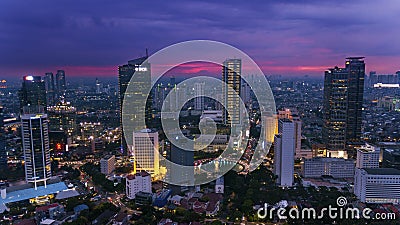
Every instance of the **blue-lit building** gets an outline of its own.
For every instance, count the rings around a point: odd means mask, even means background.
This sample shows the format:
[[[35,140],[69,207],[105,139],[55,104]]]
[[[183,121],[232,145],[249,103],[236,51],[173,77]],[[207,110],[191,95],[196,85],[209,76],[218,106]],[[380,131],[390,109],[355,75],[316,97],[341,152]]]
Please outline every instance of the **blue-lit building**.
[[[165,206],[168,202],[168,199],[171,195],[172,191],[167,189],[164,189],[156,194],[153,202],[153,206],[160,207],[160,208]]]
[[[1,189],[0,206],[4,206],[5,204],[23,201],[33,200],[38,199],[45,196],[57,194],[58,193],[68,189],[64,182],[61,182],[58,180],[49,181],[46,187],[44,186],[38,186],[36,189],[33,184],[29,183],[23,185],[11,187],[2,187]]]

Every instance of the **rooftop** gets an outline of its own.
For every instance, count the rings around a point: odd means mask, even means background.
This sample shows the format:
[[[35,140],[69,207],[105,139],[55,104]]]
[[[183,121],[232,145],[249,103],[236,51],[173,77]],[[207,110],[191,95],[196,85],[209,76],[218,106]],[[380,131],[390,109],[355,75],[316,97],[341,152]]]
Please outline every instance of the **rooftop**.
[[[26,200],[33,198],[35,198],[41,196],[45,196],[51,194],[57,193],[59,192],[67,189],[67,187],[64,182],[60,182],[56,183],[47,185],[47,189],[43,186],[38,186],[36,190],[34,188],[30,188],[9,192],[7,192],[6,198],[0,198],[0,204],[3,204],[15,202]]]
[[[354,160],[352,159],[337,158],[325,157],[316,157],[309,159],[305,159],[305,161],[313,161],[330,162],[339,162],[350,161],[354,162]]]
[[[357,149],[359,151],[365,153],[370,153],[379,152],[380,150],[380,148],[378,147],[373,146],[368,144],[364,145]]]
[[[47,205],[45,206],[37,207],[35,210],[36,212],[40,212],[47,211],[51,208],[58,207],[59,205],[58,203],[54,203],[54,204]]]
[[[106,157],[105,155],[103,159],[106,160],[110,159],[111,158],[115,156],[113,155],[106,155]]]
[[[400,170],[392,168],[364,168],[364,169],[368,174],[373,175],[400,175]]]

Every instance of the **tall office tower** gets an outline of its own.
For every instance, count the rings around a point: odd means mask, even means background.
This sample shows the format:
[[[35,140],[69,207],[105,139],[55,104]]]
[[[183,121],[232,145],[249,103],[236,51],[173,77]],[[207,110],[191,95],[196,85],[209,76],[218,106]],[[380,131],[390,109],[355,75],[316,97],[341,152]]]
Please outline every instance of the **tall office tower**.
[[[195,110],[203,110],[204,108],[204,87],[205,83],[195,83],[195,90],[194,90],[196,95],[202,97],[196,97],[194,100]]]
[[[53,105],[55,102],[55,89],[54,80],[54,76],[52,72],[47,72],[49,73],[45,73],[45,86],[47,97],[47,104],[49,105]]]
[[[367,144],[357,148],[357,151],[356,168],[360,169],[363,168],[379,168],[379,166],[380,148],[375,146],[372,146],[368,144]]]
[[[359,144],[361,136],[362,110],[364,84],[365,68],[364,57],[350,57],[346,59],[346,64],[345,68],[340,68],[336,67],[325,71],[324,88],[324,114],[323,139],[326,144],[329,156],[334,157],[343,157],[347,158],[346,146],[349,146]]]
[[[155,179],[159,174],[159,145],[158,132],[153,132],[149,129],[144,129],[138,132],[133,132],[133,143],[130,154],[134,157],[136,166],[136,170],[145,171],[151,174]]]
[[[122,146],[124,154],[127,154],[128,150],[127,143],[125,137],[126,135],[128,140],[132,140],[132,135],[130,132],[126,133],[123,131],[128,129],[123,127],[123,119],[122,117],[123,107],[128,109],[125,113],[126,119],[132,121],[128,124],[124,124],[124,126],[132,126],[128,130],[135,131],[147,128],[138,119],[140,114],[142,115],[146,115],[146,121],[150,121],[151,117],[151,104],[152,100],[151,95],[147,96],[146,91],[150,90],[151,86],[151,70],[150,63],[146,62],[147,56],[128,61],[128,64],[120,66],[118,67],[119,73],[118,77],[119,87],[120,115],[120,122],[123,129],[122,136]],[[135,83],[131,85],[134,90],[127,90],[129,84],[133,76],[135,76]],[[130,99],[125,102],[126,105],[123,106],[125,97]]]
[[[45,83],[41,78],[40,76],[24,76],[23,79],[22,87],[19,92],[20,102],[20,108],[21,114],[23,111],[23,107],[28,106],[42,106],[46,111],[47,103],[47,99],[46,94]]]
[[[278,133],[275,137],[274,167],[274,173],[277,177],[276,181],[280,186],[284,186],[289,187],[293,185],[294,167],[294,162],[295,140],[295,124],[291,120],[287,119],[280,119],[278,123]]]
[[[302,133],[301,135],[302,127],[302,122],[301,120],[298,112],[297,109],[293,109],[285,108],[281,110],[278,110],[278,119],[286,119],[284,118],[291,120],[295,125],[295,156],[299,158],[302,154],[301,153],[301,145]]]
[[[3,110],[3,106],[0,105],[0,171],[3,170],[7,169],[7,159],[6,142],[4,130],[4,119]]]
[[[63,70],[57,70],[56,79],[56,86],[58,97],[63,96],[65,94],[66,88],[65,71]]]
[[[228,59],[223,62],[222,75],[222,81],[226,83],[231,89],[229,90],[223,86],[223,100],[226,108],[223,112],[224,122],[225,125],[237,125],[241,123],[240,116],[240,102],[241,80],[241,59]]]
[[[242,99],[244,103],[249,103],[251,99],[251,89],[250,85],[242,80],[240,95],[240,96]]]
[[[49,144],[48,127],[48,123],[47,116],[44,112],[42,107],[34,107],[30,108],[26,107],[24,109],[24,113],[21,117],[22,127],[22,139],[25,163],[25,169],[26,181],[30,183],[34,183],[35,189],[38,185],[38,183],[44,182],[45,187],[47,181],[51,176],[50,151]]]
[[[167,159],[171,162],[178,165],[183,166],[189,166],[180,168],[178,167],[171,167],[167,165],[167,169],[166,180],[169,183],[168,188],[172,190],[173,194],[178,194],[187,190],[189,187],[194,185],[194,167],[193,169],[194,161],[194,151],[191,151],[177,147],[171,143],[170,147],[167,151]],[[185,146],[189,145],[186,143],[182,143],[182,142],[186,140],[178,140]]]
[[[98,94],[102,93],[102,90],[101,83],[98,79],[97,77],[96,80],[96,85],[95,83],[96,87],[96,94]]]

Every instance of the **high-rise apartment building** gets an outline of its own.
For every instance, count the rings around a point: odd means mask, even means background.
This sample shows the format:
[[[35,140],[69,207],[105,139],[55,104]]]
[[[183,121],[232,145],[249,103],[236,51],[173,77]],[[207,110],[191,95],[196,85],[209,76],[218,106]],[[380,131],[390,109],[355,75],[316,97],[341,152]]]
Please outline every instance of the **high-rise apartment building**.
[[[297,109],[294,109],[284,108],[280,110],[278,110],[278,119],[285,119],[285,118],[290,120],[294,123],[295,129],[295,155],[298,159],[302,155],[301,152],[301,148],[302,132],[301,134],[302,128],[302,122],[301,120],[298,112]]]
[[[47,181],[51,176],[50,152],[48,130],[48,124],[47,115],[43,113],[43,109],[36,110],[25,108],[24,111],[25,113],[21,116],[22,128],[22,139],[24,155],[25,165],[25,169],[26,181],[30,183],[34,183],[35,189],[38,185],[38,183],[44,182],[45,187]]]
[[[324,88],[324,114],[323,137],[324,141],[326,144],[329,156],[336,157],[347,157],[346,146],[350,146],[360,144],[361,132],[363,95],[364,85],[365,68],[364,57],[348,57],[344,68],[335,67],[325,71]]]
[[[291,120],[287,119],[280,119],[278,122],[278,133],[275,137],[275,141],[274,164],[274,173],[277,177],[276,181],[278,185],[283,186],[289,187],[293,185],[294,169],[295,140],[295,124]]]
[[[131,199],[135,199],[137,193],[141,192],[148,193],[152,193],[151,178],[150,174],[144,171],[135,174],[131,174],[127,176],[126,181],[126,194],[127,198]]]
[[[223,86],[223,100],[226,108],[227,109],[223,110],[224,124],[229,125],[237,125],[241,123],[240,112],[241,114],[240,103],[241,79],[241,59],[228,59],[223,62],[222,75],[222,81],[226,83],[226,85],[229,89]]]

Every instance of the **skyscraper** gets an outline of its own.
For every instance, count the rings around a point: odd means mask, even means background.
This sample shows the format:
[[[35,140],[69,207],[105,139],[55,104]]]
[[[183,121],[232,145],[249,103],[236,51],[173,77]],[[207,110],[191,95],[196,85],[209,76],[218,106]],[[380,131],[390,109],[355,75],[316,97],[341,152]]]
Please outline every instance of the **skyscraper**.
[[[146,120],[150,120],[151,114],[151,104],[152,100],[151,95],[147,95],[146,91],[150,90],[151,84],[151,72],[150,63],[146,62],[147,56],[128,61],[128,64],[120,66],[118,67],[119,73],[118,79],[119,85],[120,117],[121,128],[122,126],[123,117],[122,116],[124,99],[129,97],[129,101],[126,101],[124,107],[130,110],[125,110],[125,117],[131,121],[129,124],[124,124],[124,126],[130,126],[129,130],[135,131],[147,128],[141,122],[138,115],[146,115]],[[123,126],[122,139],[122,147],[125,154],[126,154],[128,149],[125,134],[129,140],[132,140],[132,135],[129,131],[128,133],[123,132],[129,128]],[[134,87],[134,91],[127,89],[133,76],[135,76]]]
[[[24,76],[23,79],[22,87],[19,92],[20,102],[20,110],[22,114],[23,108],[23,107],[28,106],[41,106],[46,110],[47,105],[47,101],[45,83],[41,78],[40,76]]]
[[[250,102],[251,98],[251,89],[250,85],[246,82],[242,80],[240,96],[242,98],[243,102],[247,104],[248,103]]]
[[[276,181],[278,185],[283,186],[289,187],[293,185],[294,167],[295,140],[295,124],[291,120],[287,119],[280,119],[278,122],[278,133],[275,137],[274,166],[274,173],[277,177]]]
[[[149,173],[154,177],[157,177],[159,174],[159,149],[158,132],[153,132],[149,129],[144,129],[138,132],[133,132],[133,143],[130,154],[134,157],[136,165],[136,169],[140,171],[145,171]]]
[[[167,159],[171,162],[175,164],[180,165],[178,166],[173,166],[167,165],[167,170],[166,179],[169,183],[168,188],[172,190],[173,194],[178,194],[181,192],[188,190],[188,188],[194,184],[194,167],[193,169],[194,161],[194,151],[186,150],[174,145],[174,144],[170,143],[167,150]],[[181,144],[188,147],[188,143],[184,140],[176,140]],[[180,166],[187,166],[188,167],[178,167]]]
[[[228,59],[223,62],[222,73],[222,81],[226,83],[226,85],[232,89],[228,89],[223,86],[223,100],[226,108],[227,109],[223,110],[224,124],[228,125],[237,125],[241,123],[240,116],[240,102],[241,80],[241,59]]]
[[[47,181],[51,176],[50,152],[49,143],[48,128],[48,124],[47,115],[43,113],[43,110],[40,106],[38,111],[37,109],[38,107],[34,107],[30,108],[26,107],[24,109],[24,113],[21,117],[22,125],[22,139],[25,163],[25,169],[26,181],[30,183],[34,183],[35,189],[38,185],[38,183],[44,182],[45,187]],[[34,108],[36,110],[31,110]]]
[[[195,83],[195,92],[196,96],[200,96],[194,99],[195,110],[203,110],[204,108],[204,83]]]
[[[49,73],[45,73],[45,86],[47,97],[47,104],[52,105],[55,103],[55,89],[54,80],[54,76],[52,72],[47,72]]]
[[[4,170],[7,169],[7,158],[6,143],[4,131],[4,121],[3,110],[3,106],[0,105],[0,170]]]
[[[294,123],[295,127],[295,155],[297,158],[301,158],[301,145],[302,133],[301,135],[302,127],[302,122],[301,120],[298,112],[297,109],[293,109],[285,108],[281,110],[278,110],[278,119],[285,119],[285,118],[290,120]]]
[[[56,76],[56,86],[58,97],[63,96],[65,94],[66,88],[65,71],[63,70],[58,70]]]
[[[346,64],[345,68],[340,68],[336,67],[325,71],[324,88],[324,115],[323,138],[330,156],[335,157],[347,157],[346,145],[350,145],[359,144],[361,136],[362,110],[364,84],[365,68],[364,57],[350,57],[346,59]]]

